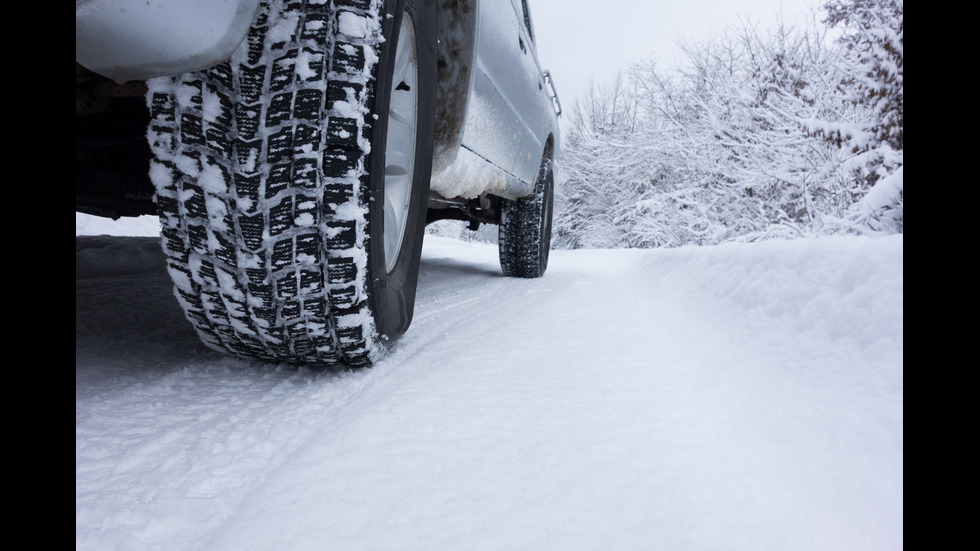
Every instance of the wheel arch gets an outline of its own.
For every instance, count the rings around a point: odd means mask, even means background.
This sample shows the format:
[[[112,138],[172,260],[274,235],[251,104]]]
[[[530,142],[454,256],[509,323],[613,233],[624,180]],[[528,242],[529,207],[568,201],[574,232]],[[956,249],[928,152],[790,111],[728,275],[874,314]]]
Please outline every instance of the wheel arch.
[[[437,0],[437,101],[434,139],[433,174],[437,173],[454,163],[461,144],[469,97],[475,72],[475,50],[478,26],[477,18],[479,0]]]
[[[558,150],[559,145],[557,137],[554,133],[549,133],[545,141],[542,157],[541,166],[538,173],[537,178],[541,178],[545,170],[550,169],[553,173],[557,168],[557,164],[559,151]],[[537,181],[532,184],[536,185]]]
[[[556,157],[556,145],[557,141],[554,133],[549,133],[549,134],[546,140],[543,155],[543,159],[548,159],[554,161]]]

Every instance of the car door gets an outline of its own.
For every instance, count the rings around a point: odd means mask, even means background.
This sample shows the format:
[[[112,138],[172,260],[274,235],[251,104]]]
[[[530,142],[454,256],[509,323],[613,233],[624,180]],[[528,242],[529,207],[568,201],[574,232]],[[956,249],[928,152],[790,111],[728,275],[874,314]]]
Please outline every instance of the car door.
[[[521,77],[518,81],[510,83],[515,88],[513,105],[522,124],[526,129],[522,132],[524,140],[516,156],[513,172],[520,178],[532,184],[540,166],[544,144],[554,119],[553,108],[538,57],[533,26],[529,7],[528,0],[510,0],[519,24],[520,32],[519,47],[520,51]]]
[[[539,165],[543,144],[536,128],[540,123],[543,114],[549,114],[550,103],[542,107],[542,98],[548,99],[540,85],[542,78],[538,67],[532,37],[524,18],[524,0],[484,0],[479,3],[478,27],[476,41],[476,70],[463,138],[463,146],[528,184],[532,184]]]

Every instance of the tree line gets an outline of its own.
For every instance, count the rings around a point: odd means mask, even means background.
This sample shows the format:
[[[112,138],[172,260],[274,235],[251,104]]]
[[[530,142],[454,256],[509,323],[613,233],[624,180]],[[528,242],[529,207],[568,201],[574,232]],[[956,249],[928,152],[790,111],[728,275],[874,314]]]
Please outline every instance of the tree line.
[[[652,60],[637,63],[614,81],[596,87],[573,107],[564,124],[563,163],[556,194],[553,246],[557,248],[667,247],[838,233],[890,234],[903,232],[903,0],[828,0],[817,17],[803,25],[783,23],[768,29],[746,22],[728,33],[684,47],[685,61],[664,71]]]

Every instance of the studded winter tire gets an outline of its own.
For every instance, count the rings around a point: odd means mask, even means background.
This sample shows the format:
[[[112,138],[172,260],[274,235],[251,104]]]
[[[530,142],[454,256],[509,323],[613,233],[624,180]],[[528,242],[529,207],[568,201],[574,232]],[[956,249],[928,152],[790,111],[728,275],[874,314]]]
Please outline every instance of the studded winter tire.
[[[229,61],[202,72],[149,81],[148,101],[152,118],[148,136],[154,156],[151,170],[162,227],[162,242],[178,300],[205,344],[234,354],[271,361],[323,365],[370,365],[406,330],[412,318],[431,166],[435,57],[433,12],[419,0],[264,0],[249,36]]]
[[[501,207],[501,221],[498,231],[498,242],[500,263],[504,275],[512,277],[535,278],[543,276],[547,268],[550,251],[553,211],[554,179],[551,159],[546,156],[543,161],[536,180],[534,195],[515,201],[503,200]]]

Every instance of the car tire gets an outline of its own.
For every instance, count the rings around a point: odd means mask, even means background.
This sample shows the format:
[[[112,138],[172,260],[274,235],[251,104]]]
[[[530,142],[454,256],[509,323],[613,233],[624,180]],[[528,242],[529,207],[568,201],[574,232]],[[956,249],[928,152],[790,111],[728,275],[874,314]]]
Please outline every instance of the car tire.
[[[162,242],[178,300],[203,341],[213,348],[267,361],[323,365],[365,366],[375,362],[406,331],[412,319],[431,169],[435,70],[435,15],[421,0],[336,0],[304,1],[263,0],[249,35],[229,61],[202,72],[149,81],[151,171],[162,228]]]
[[[503,200],[501,206],[501,220],[498,233],[498,242],[500,263],[504,275],[511,277],[536,278],[543,276],[548,265],[552,227],[554,192],[554,177],[551,159],[545,156],[537,176],[533,195],[515,201]]]

